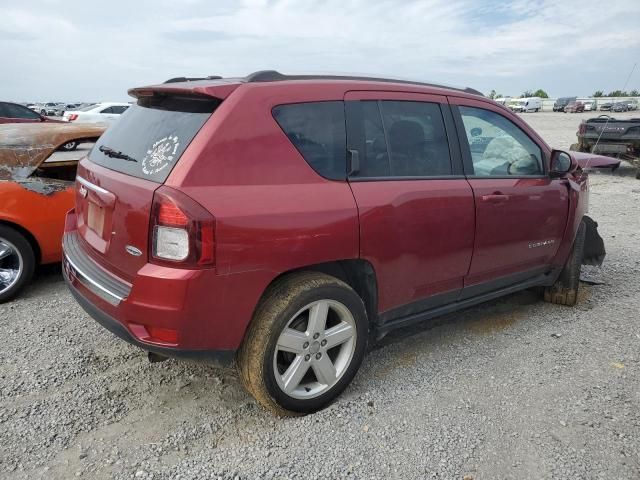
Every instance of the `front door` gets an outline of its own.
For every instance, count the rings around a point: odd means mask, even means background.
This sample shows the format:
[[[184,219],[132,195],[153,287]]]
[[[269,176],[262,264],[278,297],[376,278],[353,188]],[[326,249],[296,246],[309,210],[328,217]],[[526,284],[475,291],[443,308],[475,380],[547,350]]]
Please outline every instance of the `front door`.
[[[351,160],[350,185],[358,207],[360,227],[360,256],[370,262],[375,270],[378,282],[378,306],[382,323],[456,300],[463,286],[463,279],[470,265],[473,244],[474,206],[472,190],[464,176],[451,112],[444,96],[390,92],[349,92],[345,97],[346,102],[348,147]]]
[[[498,107],[465,99],[452,99],[458,106],[453,108],[458,127],[467,177],[473,190],[476,208],[476,231],[473,257],[468,275],[465,280],[465,297],[472,296],[541,274],[550,269],[550,264],[561,242],[567,221],[569,198],[567,184],[562,180],[552,180],[547,173],[546,159],[551,155],[548,147],[528,134],[525,125],[519,125]]]

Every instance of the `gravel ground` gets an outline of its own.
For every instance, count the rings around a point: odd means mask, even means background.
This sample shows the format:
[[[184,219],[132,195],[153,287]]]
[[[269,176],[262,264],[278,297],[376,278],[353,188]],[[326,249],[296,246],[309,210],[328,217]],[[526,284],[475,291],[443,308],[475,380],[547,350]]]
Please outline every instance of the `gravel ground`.
[[[628,166],[615,173],[597,173],[592,176],[591,215],[597,219],[609,252],[601,275],[605,284],[583,287],[579,306],[571,308],[542,303],[535,293],[527,291],[387,336],[367,357],[353,384],[332,407],[304,418],[278,419],[262,410],[240,386],[236,373],[173,360],[151,365],[141,351],[117,339],[96,324],[74,302],[64,286],[56,266],[44,269],[22,298],[0,306],[0,329],[5,339],[0,355],[0,477],[20,479],[56,478],[125,479],[280,478],[589,479],[628,479],[640,477],[640,327],[638,323],[640,182]],[[574,141],[578,118],[592,115],[540,113],[524,117],[554,145],[567,148]]]

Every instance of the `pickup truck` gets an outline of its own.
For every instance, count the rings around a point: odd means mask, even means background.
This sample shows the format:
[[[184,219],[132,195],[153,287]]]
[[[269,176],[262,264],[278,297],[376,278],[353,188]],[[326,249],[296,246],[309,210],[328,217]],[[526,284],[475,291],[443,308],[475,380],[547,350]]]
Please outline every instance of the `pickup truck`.
[[[577,132],[578,143],[572,145],[570,150],[601,154],[627,160],[638,168],[636,178],[640,179],[640,118],[635,118],[623,120],[618,120],[607,115],[601,115],[597,117],[582,121]]]

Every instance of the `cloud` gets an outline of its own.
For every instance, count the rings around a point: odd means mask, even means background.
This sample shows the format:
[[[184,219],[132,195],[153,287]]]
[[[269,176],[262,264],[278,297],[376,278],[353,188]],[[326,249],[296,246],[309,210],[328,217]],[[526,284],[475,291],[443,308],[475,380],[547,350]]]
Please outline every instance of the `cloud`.
[[[0,87],[0,97],[18,100],[74,100],[123,99],[131,86],[157,82],[175,76],[242,75],[256,70],[274,68],[289,73],[318,72],[357,72],[467,85],[486,91],[493,88],[515,95],[525,89],[542,87],[554,95],[589,94],[595,90],[621,88],[640,51],[640,34],[637,27],[640,2],[629,0],[604,4],[590,0],[477,2],[472,0],[271,0],[217,1],[139,0],[134,9],[124,0],[96,3],[73,0],[63,2],[35,0],[27,5],[15,0],[2,10],[6,19],[0,27],[0,43],[11,48],[0,48],[0,63],[6,67]],[[640,87],[640,72],[636,72],[629,88]]]

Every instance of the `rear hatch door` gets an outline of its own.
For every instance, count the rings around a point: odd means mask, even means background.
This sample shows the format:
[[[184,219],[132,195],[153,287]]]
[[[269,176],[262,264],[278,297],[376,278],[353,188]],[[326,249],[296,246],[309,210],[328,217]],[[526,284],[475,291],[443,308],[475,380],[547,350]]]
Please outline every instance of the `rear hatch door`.
[[[131,281],[140,268],[148,261],[149,223],[154,191],[164,182],[195,136],[222,101],[202,95],[171,95],[154,93],[140,98],[137,104],[129,108],[114,125],[110,127],[95,145],[88,156],[80,162],[76,184],[76,206],[79,235],[88,246],[87,250],[95,260],[127,281]]]

